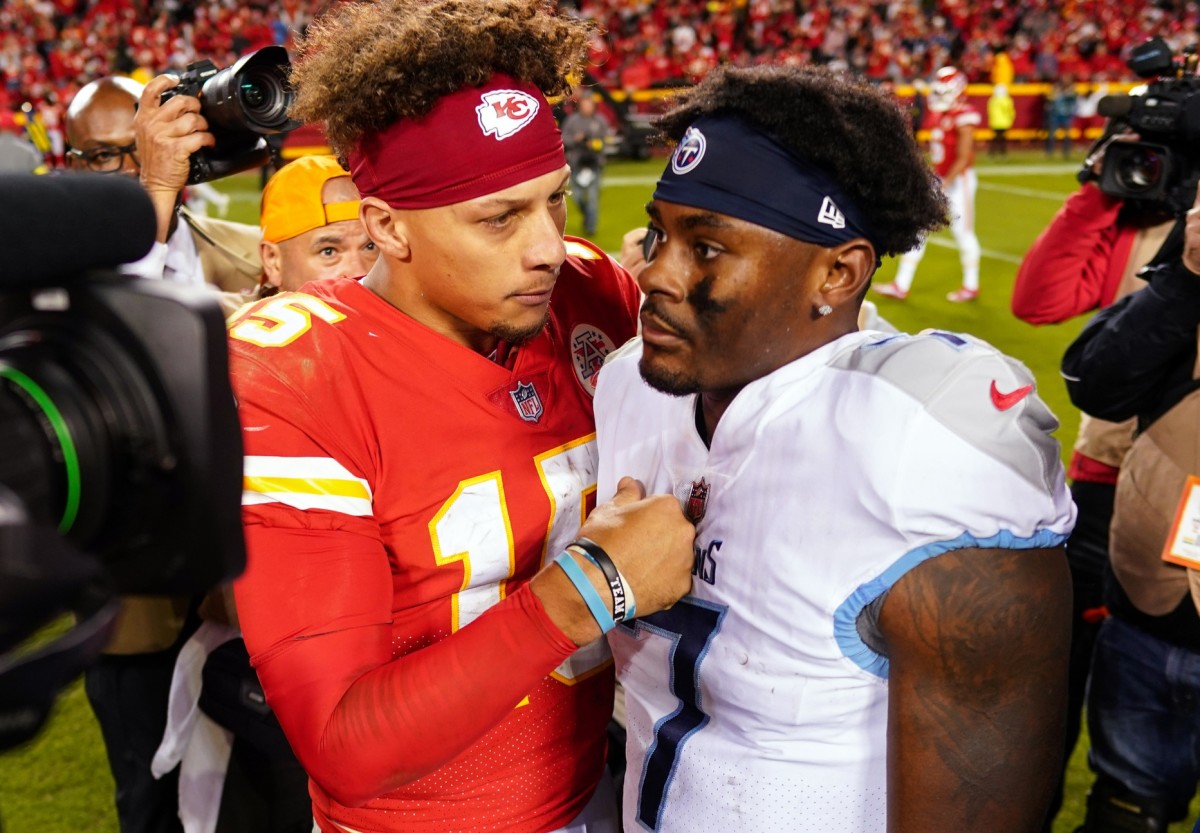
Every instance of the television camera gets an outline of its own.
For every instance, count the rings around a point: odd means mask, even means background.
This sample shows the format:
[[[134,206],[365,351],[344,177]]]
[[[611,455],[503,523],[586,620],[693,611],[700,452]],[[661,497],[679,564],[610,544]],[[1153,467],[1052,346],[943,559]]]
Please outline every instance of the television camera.
[[[1126,63],[1140,78],[1152,79],[1139,95],[1122,94],[1105,96],[1098,104],[1098,112],[1117,123],[1126,125],[1139,135],[1140,142],[1111,141],[1106,145],[1098,187],[1108,195],[1162,206],[1178,216],[1193,206],[1200,173],[1200,81],[1196,74],[1199,57],[1194,45],[1176,54],[1161,38],[1155,37],[1133,49]]]
[[[80,674],[105,646],[116,610],[116,596],[126,594],[198,595],[241,572],[245,558],[240,521],[241,439],[228,373],[224,320],[214,294],[202,288],[125,277],[114,267],[141,258],[154,243],[156,215],[139,183],[124,177],[4,175],[0,177],[0,236],[6,256],[0,268],[0,585],[0,750],[24,741],[38,732],[60,688]]]

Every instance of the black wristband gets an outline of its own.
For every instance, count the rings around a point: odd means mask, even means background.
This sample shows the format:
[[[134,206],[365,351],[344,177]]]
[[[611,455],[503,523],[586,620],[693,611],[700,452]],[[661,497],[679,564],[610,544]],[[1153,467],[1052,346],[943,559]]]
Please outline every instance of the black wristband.
[[[626,591],[623,578],[605,550],[595,542],[585,537],[580,537],[570,544],[568,548],[577,548],[585,554],[604,574],[605,578],[609,585],[612,598],[612,617],[615,623],[620,623],[626,619]]]

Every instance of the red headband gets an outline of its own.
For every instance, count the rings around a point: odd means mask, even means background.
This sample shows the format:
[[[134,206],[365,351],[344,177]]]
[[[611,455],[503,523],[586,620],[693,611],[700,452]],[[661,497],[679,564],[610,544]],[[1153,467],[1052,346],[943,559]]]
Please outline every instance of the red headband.
[[[497,73],[484,86],[463,88],[440,99],[429,114],[417,119],[399,119],[386,129],[364,136],[348,158],[351,175],[362,196],[376,196],[395,208],[422,209],[448,205],[490,194],[562,168],[566,163],[561,135],[546,99],[537,86]]]

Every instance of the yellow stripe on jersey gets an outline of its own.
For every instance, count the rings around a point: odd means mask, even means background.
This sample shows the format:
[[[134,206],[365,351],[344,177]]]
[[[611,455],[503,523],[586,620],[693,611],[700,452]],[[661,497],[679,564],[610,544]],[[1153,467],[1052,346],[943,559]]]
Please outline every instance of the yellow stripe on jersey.
[[[301,510],[320,509],[358,516],[370,516],[372,512],[372,493],[366,480],[355,476],[333,458],[308,457],[247,456],[244,461],[243,505],[281,503]]]
[[[353,497],[369,500],[370,492],[362,483],[354,481],[322,479],[314,480],[295,478],[286,478],[244,477],[244,488],[249,491],[264,493],[272,493],[323,494],[346,497]]]

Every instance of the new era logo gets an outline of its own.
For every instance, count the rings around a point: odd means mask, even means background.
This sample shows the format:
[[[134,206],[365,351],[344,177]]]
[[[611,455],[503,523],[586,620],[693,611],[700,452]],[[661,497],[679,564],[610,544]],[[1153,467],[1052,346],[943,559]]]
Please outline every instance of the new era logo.
[[[519,90],[500,89],[491,91],[481,96],[481,104],[476,107],[478,122],[484,134],[492,134],[500,141],[516,133],[534,119],[539,109],[539,102],[533,97]]]
[[[824,199],[818,214],[817,222],[829,225],[836,229],[841,229],[845,227],[845,219],[842,213],[830,197],[826,196]]]

